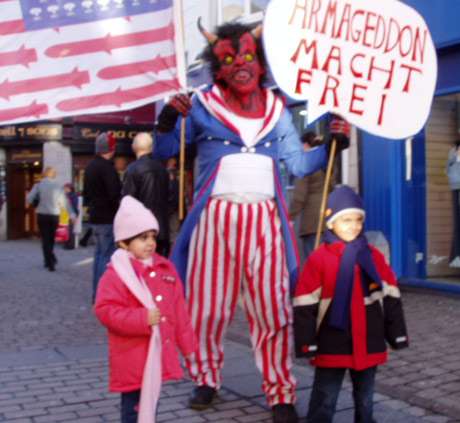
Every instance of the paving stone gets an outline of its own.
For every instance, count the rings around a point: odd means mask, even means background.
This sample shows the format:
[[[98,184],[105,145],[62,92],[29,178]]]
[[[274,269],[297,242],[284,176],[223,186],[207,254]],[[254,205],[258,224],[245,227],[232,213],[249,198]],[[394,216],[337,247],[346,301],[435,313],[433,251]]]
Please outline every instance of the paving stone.
[[[425,416],[423,419],[423,421],[435,423],[445,423],[449,421],[449,418],[444,416],[434,415],[430,415],[432,416]]]
[[[29,417],[35,417],[49,414],[47,410],[35,408],[36,409],[26,410],[22,409],[15,411],[6,412],[2,413],[7,421],[20,418]]]
[[[423,409],[419,407],[412,406],[403,410],[411,415],[421,417],[421,416],[425,416],[427,412]]]
[[[108,421],[110,421],[101,416],[95,416],[93,417],[84,417],[86,418],[78,417],[78,419],[74,422],[77,423],[98,423]],[[116,418],[115,416],[114,419],[118,419],[119,421],[119,414]]]
[[[261,422],[267,420],[272,420],[271,413],[266,411],[265,412],[261,412],[244,416],[238,417],[237,416],[235,420],[242,423],[248,423]]]
[[[247,400],[243,399],[238,399],[240,400],[230,401],[225,402],[218,404],[214,407],[218,410],[225,410],[235,408],[241,408],[246,410],[245,406],[246,407],[250,406],[251,404],[252,403]]]
[[[225,419],[228,419],[236,417],[243,416],[245,412],[237,408],[235,409],[227,409],[229,410],[207,413],[206,414],[206,419],[210,421],[220,422],[221,421]]]
[[[53,415],[48,415],[44,416],[34,417],[34,422],[39,423],[48,423],[53,422],[74,421],[78,420],[78,416],[74,413],[61,413],[63,414],[55,413],[51,414]]]

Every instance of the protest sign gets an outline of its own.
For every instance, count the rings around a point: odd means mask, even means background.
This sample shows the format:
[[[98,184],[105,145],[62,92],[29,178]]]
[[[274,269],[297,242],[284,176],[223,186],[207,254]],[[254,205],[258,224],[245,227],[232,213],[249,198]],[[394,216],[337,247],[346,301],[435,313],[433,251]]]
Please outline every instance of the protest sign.
[[[264,21],[264,47],[271,70],[277,84],[286,94],[295,99],[308,101],[308,123],[327,112],[337,113],[354,125],[373,134],[392,139],[406,138],[418,132],[424,125],[429,115],[436,82],[437,68],[436,51],[426,23],[415,10],[396,0],[272,0],[267,9]]]

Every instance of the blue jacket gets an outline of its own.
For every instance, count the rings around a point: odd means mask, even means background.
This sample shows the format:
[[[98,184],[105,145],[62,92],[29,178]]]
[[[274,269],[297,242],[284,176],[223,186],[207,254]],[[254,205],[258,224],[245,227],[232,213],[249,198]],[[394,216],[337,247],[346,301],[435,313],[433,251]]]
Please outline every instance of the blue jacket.
[[[210,113],[196,95],[192,100],[192,107],[186,121],[186,144],[196,143],[199,171],[195,186],[195,199],[194,204],[182,226],[181,231],[176,241],[171,257],[177,268],[182,280],[186,280],[186,274],[189,244],[194,229],[212,191],[221,158],[230,154],[246,154],[255,153],[269,156],[274,160],[275,178],[275,197],[282,225],[282,232],[286,249],[287,263],[290,279],[291,289],[294,289],[298,274],[298,255],[294,235],[289,224],[288,215],[280,181],[278,164],[280,160],[284,161],[290,173],[298,177],[302,177],[316,171],[325,165],[327,156],[323,146],[304,152],[301,142],[293,124],[290,113],[284,107],[275,125],[251,150],[246,147],[239,135]],[[179,119],[175,129],[169,133],[156,133],[155,156],[161,158],[167,158],[178,154],[179,150],[180,131],[181,119]]]

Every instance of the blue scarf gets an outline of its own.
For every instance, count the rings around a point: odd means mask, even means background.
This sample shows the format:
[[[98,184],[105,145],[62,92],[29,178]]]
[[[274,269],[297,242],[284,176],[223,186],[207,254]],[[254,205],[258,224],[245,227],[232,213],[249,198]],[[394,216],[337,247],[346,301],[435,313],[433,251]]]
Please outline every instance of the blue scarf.
[[[382,283],[379,275],[375,267],[369,246],[364,235],[360,234],[355,240],[345,243],[346,245],[340,261],[339,270],[336,281],[336,285],[329,320],[329,324],[338,329],[347,330],[350,323],[350,313],[351,301],[354,278],[354,272],[355,264],[359,265],[361,272],[361,280],[364,292],[366,296],[369,294],[369,283],[373,282],[378,284],[382,289]],[[327,230],[324,236],[324,242],[331,244],[335,242],[339,242],[344,243],[344,241],[339,238],[331,231]]]

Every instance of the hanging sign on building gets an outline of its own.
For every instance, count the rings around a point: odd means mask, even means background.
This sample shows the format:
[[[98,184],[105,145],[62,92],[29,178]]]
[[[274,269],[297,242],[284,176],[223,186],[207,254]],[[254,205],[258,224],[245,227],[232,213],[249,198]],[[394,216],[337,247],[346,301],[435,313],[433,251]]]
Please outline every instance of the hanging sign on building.
[[[132,142],[135,136],[140,132],[153,132],[153,126],[144,126],[140,127],[126,126],[119,126],[115,125],[111,126],[94,124],[78,124],[73,126],[72,130],[73,130],[72,138],[82,140],[95,141],[98,135],[103,132],[112,133],[117,141]]]
[[[13,125],[0,127],[0,141],[23,140],[58,141],[62,139],[62,124],[45,124],[37,124],[19,125],[15,126]]]
[[[423,18],[412,8],[396,0],[371,1],[367,0],[272,0],[267,9],[264,21],[264,45],[267,58],[276,82],[286,94],[295,99],[308,101],[308,122],[312,122],[325,113],[332,112],[340,115],[356,126],[373,134],[392,139],[406,138],[421,130],[429,115],[436,83],[437,71],[436,51],[428,28]]]

